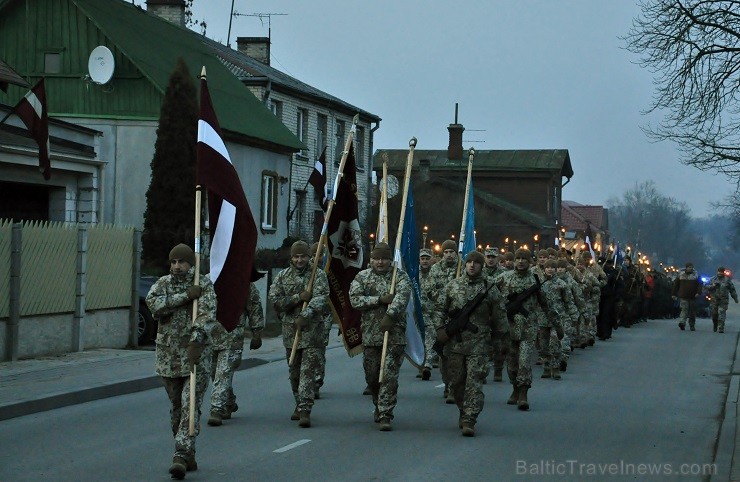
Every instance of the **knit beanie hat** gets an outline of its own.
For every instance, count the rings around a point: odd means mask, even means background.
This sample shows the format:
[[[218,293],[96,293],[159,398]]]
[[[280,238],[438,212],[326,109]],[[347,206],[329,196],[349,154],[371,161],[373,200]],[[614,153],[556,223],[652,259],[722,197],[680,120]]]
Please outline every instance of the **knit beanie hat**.
[[[485,260],[485,258],[483,254],[478,251],[475,250],[468,253],[465,258],[465,262],[473,261],[475,263],[484,264]]]
[[[526,248],[520,248],[516,250],[515,254],[515,258],[524,258],[528,260],[532,260],[532,255],[530,250]]]
[[[291,257],[298,255],[304,255],[309,256],[311,255],[309,245],[305,241],[299,240],[291,244],[290,253]]]
[[[545,268],[557,268],[559,263],[555,260],[547,260],[544,265]]]
[[[169,260],[180,259],[187,262],[192,266],[196,265],[195,264],[195,256],[193,250],[187,245],[182,243],[177,245],[170,251],[169,256]]]
[[[376,259],[392,259],[392,252],[390,246],[386,243],[381,242],[376,244],[371,252],[371,258]]]
[[[563,258],[561,258],[557,260],[557,268],[567,268],[569,265],[568,261],[565,259]]]
[[[540,249],[537,253],[537,257],[546,257],[550,255],[546,249]]]
[[[453,240],[449,239],[445,241],[444,241],[441,246],[442,252],[443,252],[448,249],[452,249],[454,251],[458,250],[457,249],[457,243]]]
[[[515,258],[514,252],[508,251],[504,253],[503,257],[505,261],[513,261]]]

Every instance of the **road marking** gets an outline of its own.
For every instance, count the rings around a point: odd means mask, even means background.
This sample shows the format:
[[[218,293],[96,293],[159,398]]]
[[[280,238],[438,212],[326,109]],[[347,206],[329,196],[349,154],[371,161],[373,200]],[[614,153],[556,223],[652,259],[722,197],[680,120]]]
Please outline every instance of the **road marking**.
[[[302,439],[273,451],[275,453],[281,453],[285,452],[302,445],[310,442],[312,440],[308,439]]]
[[[443,383],[438,385],[434,388],[444,388],[445,386],[445,384]]]

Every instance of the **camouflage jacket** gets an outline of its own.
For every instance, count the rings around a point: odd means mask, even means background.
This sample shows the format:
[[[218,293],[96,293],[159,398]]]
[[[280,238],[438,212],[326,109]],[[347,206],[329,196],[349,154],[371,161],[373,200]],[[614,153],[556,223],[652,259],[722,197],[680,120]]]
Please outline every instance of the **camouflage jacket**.
[[[577,272],[574,278],[580,285],[589,315],[597,316],[600,299],[601,288],[598,280],[594,274],[588,270],[584,270],[584,272]]]
[[[159,321],[156,339],[155,369],[157,374],[164,377],[187,377],[190,373],[187,357],[187,346],[191,341],[206,344],[210,343],[211,333],[219,324],[216,320],[216,297],[212,283],[208,277],[201,277],[200,284],[202,292],[198,300],[197,318],[192,321],[193,303],[187,296],[187,289],[194,284],[194,267],[182,276],[167,275],[162,277],[153,284],[146,298],[146,302],[152,314]],[[208,363],[208,350],[204,350],[200,365],[201,369],[209,370]]]
[[[329,293],[328,280],[324,271],[317,270],[312,290],[313,296],[305,307],[299,296],[307,288],[312,272],[311,266],[307,264],[302,270],[298,270],[292,265],[279,273],[275,278],[270,288],[268,297],[275,309],[282,324],[283,345],[287,348],[292,348],[296,332],[295,320],[302,315],[309,323],[308,327],[302,329],[301,334],[297,348],[318,347],[323,346],[325,321]]]
[[[468,321],[479,329],[474,333],[468,329],[460,333],[460,337],[453,337],[444,348],[450,352],[468,355],[487,355],[492,346],[491,333],[500,338],[504,338],[508,333],[508,324],[502,296],[490,279],[485,276],[470,277],[466,272],[460,277],[453,280],[448,283],[436,305],[435,328],[442,328],[451,317],[480,292],[484,291],[490,287],[486,296],[471,314]]]
[[[575,309],[571,291],[565,281],[557,275],[550,277],[545,276],[547,283],[543,282],[542,289],[551,305],[561,316],[551,319],[545,319],[546,323],[540,327],[553,327],[565,330],[564,322],[564,318],[572,319],[573,313]]]
[[[256,287],[255,283],[250,283],[250,291],[245,310],[240,319],[238,325],[229,333],[220,323],[216,325],[212,332],[212,350],[231,350],[242,349],[244,344],[246,326],[248,325],[253,335],[261,332],[265,325],[263,309],[258,288]]]
[[[429,276],[430,278],[429,282],[430,286],[429,293],[429,298],[432,300],[438,300],[442,294],[447,284],[451,281],[456,278],[457,266],[457,258],[454,263],[450,266],[443,260],[436,263],[431,267]]]
[[[433,290],[432,279],[430,275],[431,271],[431,267],[426,273],[420,270],[419,273],[419,279],[421,296],[420,300],[425,323],[432,323],[432,314],[434,310],[434,303],[430,297]]]
[[[361,320],[362,340],[364,346],[382,346],[384,335],[380,328],[380,322],[387,313],[394,321],[394,326],[389,332],[389,345],[406,345],[406,316],[408,303],[411,295],[412,285],[409,276],[403,271],[398,268],[394,297],[390,305],[385,305],[379,302],[379,297],[390,292],[392,277],[392,267],[386,274],[375,273],[371,267],[359,272],[352,282],[349,290],[350,302],[353,307],[361,312]]]
[[[727,277],[720,278],[715,275],[715,276],[711,278],[707,286],[707,290],[711,295],[710,303],[728,306],[730,295],[736,303],[738,301],[738,296],[732,280]]]
[[[559,273],[555,276],[561,280],[565,288],[565,292],[562,293],[562,297],[564,305],[565,313],[567,313],[570,322],[574,327],[577,322],[579,317],[579,311],[578,304],[574,293],[577,293],[578,289],[575,282],[569,273]],[[580,302],[583,303],[582,299]]]
[[[494,269],[484,266],[483,269],[482,274],[495,284],[499,277],[506,271],[502,267],[498,266]]]
[[[561,278],[565,281],[570,288],[574,303],[577,309],[576,316],[573,322],[576,324],[581,314],[587,313],[588,307],[580,284],[574,278],[570,272],[560,273]]]
[[[546,294],[540,289],[523,301],[522,310],[508,318],[510,331],[510,338],[515,341],[528,340],[535,341],[541,318],[546,316],[550,321],[560,316],[549,303]],[[506,299],[511,296],[515,296],[533,286],[536,282],[534,273],[530,270],[522,273],[515,269],[504,274],[501,280],[501,294]],[[545,282],[541,278],[540,282]]]

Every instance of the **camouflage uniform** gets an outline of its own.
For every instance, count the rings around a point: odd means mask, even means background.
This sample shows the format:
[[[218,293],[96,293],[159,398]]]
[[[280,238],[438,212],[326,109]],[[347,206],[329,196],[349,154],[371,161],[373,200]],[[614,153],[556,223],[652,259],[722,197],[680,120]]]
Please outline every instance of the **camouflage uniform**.
[[[581,332],[580,328],[581,324],[581,320],[586,314],[588,309],[580,283],[574,278],[573,273],[577,271],[574,267],[573,270],[568,270],[560,275],[565,282],[566,282],[570,289],[576,309],[575,317],[571,323],[571,331],[567,335],[570,339],[571,347],[579,346]]]
[[[494,336],[492,339],[492,343],[491,358],[493,362],[494,374],[503,369],[508,349],[508,338]],[[494,269],[484,265],[483,270],[483,275],[487,277],[489,281],[498,287],[501,278],[507,270],[499,266]]]
[[[542,290],[538,290],[523,302],[522,307],[527,313],[527,317],[521,312],[514,315],[508,319],[510,343],[507,361],[507,368],[510,381],[516,387],[530,387],[532,383],[532,377],[531,358],[534,352],[538,329],[539,321],[544,315],[551,319],[560,316],[549,306],[546,296]],[[531,270],[524,272],[513,270],[504,274],[501,280],[501,293],[504,298],[520,293],[533,286],[536,282],[535,277]],[[547,354],[547,348],[543,348],[543,355]]]
[[[559,360],[567,365],[571,350],[571,345],[573,345],[577,336],[576,326],[579,318],[579,311],[575,296],[580,290],[572,276],[567,271],[559,273],[555,276],[561,280],[565,290],[561,292],[564,311],[563,324],[565,335],[561,341],[560,354]]]
[[[289,364],[289,379],[297,411],[310,413],[314,403],[316,378],[320,367],[320,354],[325,338],[325,314],[327,307],[329,290],[327,276],[323,271],[317,270],[312,290],[312,297],[305,307],[299,295],[306,290],[312,273],[312,267],[308,263],[301,270],[292,265],[281,271],[275,278],[269,290],[269,298],[275,308],[282,323],[282,332],[283,342],[286,352],[286,361],[289,362],[296,331],[296,319],[300,316],[304,317],[310,325],[302,329],[293,364]]]
[[[392,268],[385,273],[376,273],[371,267],[359,272],[351,283],[349,293],[351,305],[361,312],[361,324],[363,347],[363,365],[366,381],[371,393],[376,410],[376,419],[384,418],[393,419],[393,411],[397,403],[398,379],[400,369],[403,359],[406,342],[406,312],[412,289],[410,278],[404,271],[398,269],[393,301],[387,306],[379,302],[379,297],[390,292],[392,273]],[[381,359],[384,334],[380,328],[380,322],[385,315],[390,316],[395,323],[389,333],[383,382],[379,382]]]
[[[234,371],[241,365],[245,336],[245,330],[247,322],[253,335],[259,335],[264,327],[264,316],[259,291],[255,284],[251,282],[249,296],[245,312],[241,316],[238,325],[229,333],[220,323],[216,325],[212,333],[212,342],[211,346],[212,356],[211,370],[210,374],[213,385],[211,397],[211,412],[216,412],[222,417],[228,417],[237,408],[232,386]]]
[[[562,357],[561,339],[557,335],[557,331],[561,331],[564,335],[566,327],[569,322],[569,315],[567,309],[568,302],[572,303],[572,299],[570,291],[565,281],[556,275],[549,277],[545,275],[544,281],[541,289],[553,310],[561,316],[551,318],[544,316],[540,323],[540,330],[544,331],[539,342],[548,344],[548,349],[549,357],[543,360],[544,369],[550,369],[559,368]]]
[[[596,332],[596,318],[598,311],[601,291],[598,279],[589,271],[585,269],[582,271],[578,270],[574,277],[580,284],[585,304],[585,310],[581,314],[579,328],[579,343],[593,344],[594,339]]]
[[[187,354],[188,343],[209,344],[210,334],[218,324],[216,320],[216,296],[211,281],[206,277],[200,279],[201,295],[198,299],[198,314],[194,322],[192,318],[192,301],[188,300],[187,289],[194,284],[195,269],[191,267],[186,274],[178,276],[170,274],[162,277],[154,283],[146,297],[146,302],[153,315],[158,321],[158,330],[156,338],[155,367],[156,373],[161,376],[171,404],[170,412],[172,433],[175,438],[175,457],[180,457],[186,460],[194,460],[195,452],[195,440],[200,428],[200,409],[208,384],[210,369],[210,353],[208,349],[204,350],[196,370],[195,405],[195,432],[193,436],[189,436],[190,382],[190,372]]]
[[[429,299],[434,300],[439,300],[442,295],[447,284],[456,278],[458,262],[457,257],[454,262],[450,264],[446,263],[444,259],[438,262],[431,267],[429,277]],[[439,365],[441,375],[447,389],[448,382],[444,354],[439,354],[441,358]]]
[[[738,303],[738,296],[732,280],[727,277],[721,277],[715,276],[710,279],[707,289],[711,296],[710,303],[710,315],[717,328],[720,333],[724,332],[726,317],[726,313],[729,303],[729,298],[732,297],[735,303]]]
[[[490,288],[485,298],[470,315],[469,322],[478,328],[476,333],[465,329],[458,340],[455,336],[445,344],[444,352],[447,359],[447,370],[451,392],[460,411],[461,423],[468,422],[474,425],[484,405],[484,395],[481,387],[486,377],[489,353],[492,347],[492,338],[507,339],[508,327],[502,296],[489,277],[481,275],[472,277],[466,273],[447,284],[437,305],[436,328],[441,329],[451,314],[460,309],[480,292]]]
[[[422,314],[424,319],[425,327],[424,338],[425,354],[423,366],[428,369],[432,368],[435,355],[433,348],[436,337],[435,327],[433,321],[434,303],[430,297],[433,289],[430,267],[430,269],[425,272],[421,270],[419,272]]]

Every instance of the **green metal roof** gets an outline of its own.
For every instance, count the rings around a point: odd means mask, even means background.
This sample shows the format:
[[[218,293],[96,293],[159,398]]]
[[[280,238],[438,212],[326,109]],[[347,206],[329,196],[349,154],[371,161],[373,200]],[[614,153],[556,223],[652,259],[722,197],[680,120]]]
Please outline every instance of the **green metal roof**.
[[[559,172],[569,180],[573,175],[568,149],[544,149],[542,150],[476,150],[473,165],[473,169],[477,171],[491,170],[496,171],[526,171],[533,172],[545,170]],[[447,150],[429,150],[415,149],[414,154],[414,160],[413,167],[418,168],[420,160],[424,159],[429,161],[430,170],[445,170],[458,168],[467,169],[468,160],[467,151],[464,151],[463,160],[449,160]],[[376,167],[382,165],[382,160],[386,158],[390,169],[404,169],[407,161],[408,149],[386,149],[384,150],[377,150],[374,156],[374,163]]]
[[[0,32],[0,55],[3,51],[15,58],[6,58],[20,73],[31,77],[31,84],[43,73],[43,57],[37,54],[59,45],[64,46],[64,57],[61,75],[51,74],[47,76],[47,95],[51,115],[121,118],[157,118],[165,89],[178,57],[182,57],[194,77],[200,74],[202,66],[206,67],[210,92],[222,129],[277,151],[294,152],[306,147],[220,61],[210,48],[204,45],[199,34],[171,23],[122,0],[43,0],[29,3],[32,38],[32,50],[23,47],[26,36],[26,1],[0,0],[0,24],[5,32]],[[115,95],[101,94],[94,89],[86,90],[79,74],[86,72],[87,58],[93,46],[101,44],[109,46],[116,60],[116,68],[111,85],[115,88]],[[23,72],[23,65],[29,65],[30,72]],[[26,60],[22,55],[33,56]]]

